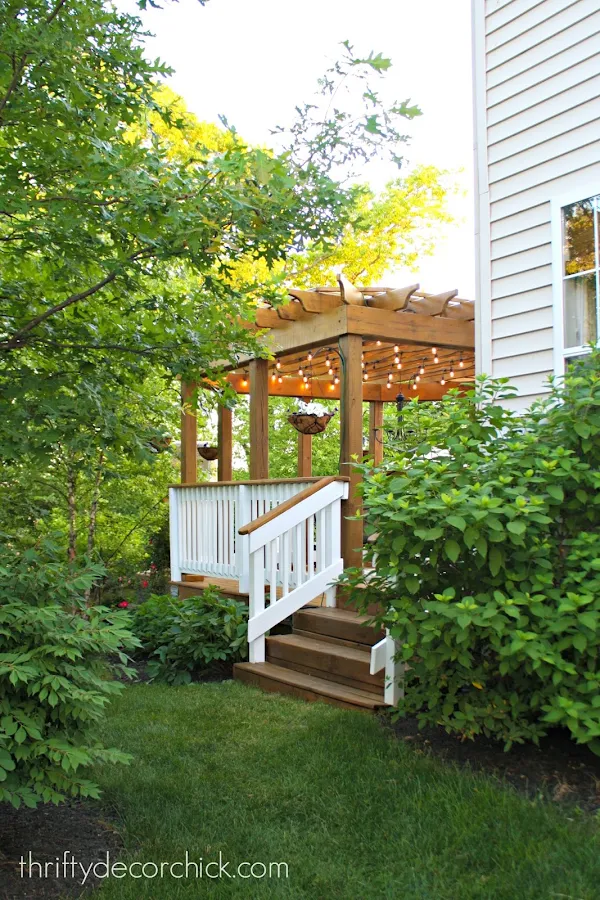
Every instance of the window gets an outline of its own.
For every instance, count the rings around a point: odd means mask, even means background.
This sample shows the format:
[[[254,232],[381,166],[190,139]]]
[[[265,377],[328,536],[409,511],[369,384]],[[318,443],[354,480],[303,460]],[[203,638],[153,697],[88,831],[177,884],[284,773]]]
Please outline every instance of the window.
[[[563,199],[554,203],[554,217],[555,235],[560,228],[560,243],[558,249],[555,242],[555,297],[556,371],[563,372],[568,361],[588,351],[590,343],[597,343],[600,317],[600,194],[566,203]]]

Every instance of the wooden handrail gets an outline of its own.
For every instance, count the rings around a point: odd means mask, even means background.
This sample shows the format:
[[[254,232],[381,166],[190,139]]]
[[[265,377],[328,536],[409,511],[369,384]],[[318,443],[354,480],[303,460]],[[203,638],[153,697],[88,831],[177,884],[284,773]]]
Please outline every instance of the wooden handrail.
[[[241,527],[237,532],[241,535],[248,535],[255,531],[259,528],[300,503],[317,492],[324,487],[333,482],[350,482],[349,476],[341,476],[337,475],[318,478],[306,488],[295,495],[251,522]]]
[[[315,483],[322,479],[322,476],[300,476],[292,478],[268,479],[242,480],[234,481],[212,481],[188,483],[179,483],[171,484],[167,487],[178,489],[200,487],[238,486],[248,485],[270,485],[296,483]]]

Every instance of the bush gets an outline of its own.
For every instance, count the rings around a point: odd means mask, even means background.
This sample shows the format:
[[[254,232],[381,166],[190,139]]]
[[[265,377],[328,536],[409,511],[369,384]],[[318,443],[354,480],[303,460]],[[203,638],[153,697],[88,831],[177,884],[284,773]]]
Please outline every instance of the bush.
[[[520,417],[498,402],[512,394],[505,381],[480,380],[465,400],[453,395],[446,400],[446,437],[434,448],[425,442],[410,453],[396,448],[383,468],[365,476],[364,497],[368,533],[374,536],[368,552],[377,568],[365,587],[361,572],[350,574],[351,595],[365,607],[377,601],[386,612],[379,617],[400,645],[399,655],[407,664],[401,713],[417,715],[421,724],[439,724],[468,738],[481,733],[512,743],[539,739],[552,724],[566,725],[575,740],[600,753],[600,629],[600,352],[595,352],[574,366],[562,385],[554,384],[551,397]]]
[[[108,677],[128,672],[124,650],[135,645],[127,613],[99,607],[87,608],[83,598],[85,592],[102,573],[100,567],[75,568],[62,561],[54,544],[47,540],[21,553],[6,542],[0,544],[0,801],[33,807],[40,801],[58,803],[67,796],[98,797],[98,788],[80,775],[80,770],[98,761],[125,762],[129,758],[115,749],[107,749],[90,737],[90,728],[101,716],[111,696],[121,690],[122,685]],[[107,664],[107,655],[118,657],[120,663]]]
[[[227,598],[215,590],[207,589],[200,596],[184,599],[174,599],[169,596],[152,596],[136,608],[134,622],[134,631],[140,640],[143,651],[152,656],[148,666],[148,674],[151,678],[177,685],[189,683],[194,675],[211,668],[215,664],[238,661],[245,655],[247,642],[247,606],[238,601]]]

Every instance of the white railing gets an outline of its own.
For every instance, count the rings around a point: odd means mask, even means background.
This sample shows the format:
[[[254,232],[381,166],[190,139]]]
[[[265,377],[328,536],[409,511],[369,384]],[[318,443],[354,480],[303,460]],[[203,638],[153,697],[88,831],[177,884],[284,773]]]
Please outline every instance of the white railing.
[[[180,582],[182,573],[238,579],[241,591],[247,592],[249,583],[249,562],[248,537],[237,534],[241,527],[255,520],[306,488],[307,484],[317,482],[318,478],[301,478],[297,479],[225,483],[211,482],[187,486],[174,486],[169,489],[170,524],[171,579]]]
[[[313,599],[323,595],[327,606],[335,606],[335,587],[331,584],[343,572],[343,560],[341,554],[341,500],[348,496],[348,479],[331,477],[320,480],[283,504],[276,510],[241,528],[241,536],[248,538],[249,562],[249,611],[248,634],[250,663],[265,662],[265,633]],[[270,587],[267,605],[265,587],[268,583]]]
[[[404,695],[403,681],[404,669],[404,663],[396,659],[399,649],[397,643],[386,629],[386,636],[371,648],[370,672],[371,676],[384,669],[385,673],[384,700],[388,705],[395,706]]]

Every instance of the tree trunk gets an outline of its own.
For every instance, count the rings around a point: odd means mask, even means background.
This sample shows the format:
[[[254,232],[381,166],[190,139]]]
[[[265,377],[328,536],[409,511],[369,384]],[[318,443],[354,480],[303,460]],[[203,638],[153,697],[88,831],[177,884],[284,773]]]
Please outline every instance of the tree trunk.
[[[90,508],[87,541],[87,553],[89,557],[94,550],[95,542],[97,519],[97,510],[103,473],[104,453],[104,449],[99,452],[94,481]],[[84,595],[87,604],[89,605],[91,593],[91,588],[87,588]]]

